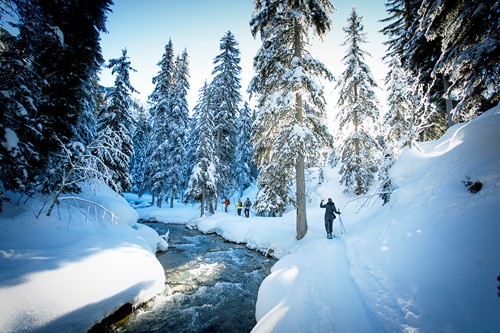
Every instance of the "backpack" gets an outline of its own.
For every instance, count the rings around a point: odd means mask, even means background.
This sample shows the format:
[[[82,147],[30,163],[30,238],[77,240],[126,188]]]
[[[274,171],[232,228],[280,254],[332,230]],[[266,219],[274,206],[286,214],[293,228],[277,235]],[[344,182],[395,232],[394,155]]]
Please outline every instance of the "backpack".
[[[224,204],[229,205],[230,205],[230,200],[228,199],[226,199],[226,203]]]

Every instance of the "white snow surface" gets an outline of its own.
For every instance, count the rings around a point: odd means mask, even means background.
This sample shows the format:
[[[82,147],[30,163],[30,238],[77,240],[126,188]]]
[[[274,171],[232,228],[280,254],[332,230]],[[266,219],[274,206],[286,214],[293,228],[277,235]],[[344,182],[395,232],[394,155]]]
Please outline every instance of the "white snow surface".
[[[389,204],[383,206],[376,196],[361,198],[343,194],[337,169],[325,170],[325,182],[318,184],[318,170],[308,170],[308,234],[298,242],[295,237],[295,211],[291,210],[281,218],[249,217],[236,216],[234,205],[224,214],[222,204],[214,215],[199,218],[199,206],[175,204],[174,208],[144,207],[148,197],[140,199],[129,193],[124,197],[135,207],[135,211],[120,197],[107,188],[85,190],[85,198],[102,204],[119,217],[114,225],[101,211],[87,220],[72,202],[63,201],[52,217],[36,216],[44,202],[35,198],[18,206],[16,201],[6,204],[0,218],[0,332],[83,332],[124,303],[138,304],[161,292],[164,282],[163,270],[153,254],[158,249],[165,249],[168,244],[151,229],[135,222],[139,216],[165,223],[185,223],[205,233],[216,233],[233,242],[246,243],[248,247],[272,254],[280,259],[260,287],[256,308],[257,324],[252,332],[500,332],[500,299],[497,289],[500,266],[500,114],[498,106],[469,123],[454,125],[441,140],[422,144],[404,152],[389,173],[396,188]],[[341,235],[338,217],[334,223],[334,239],[326,239],[323,222],[324,209],[319,208],[319,200],[331,197],[342,212],[341,218],[347,232]],[[483,189],[475,194],[468,192],[462,182],[466,176],[483,183]],[[242,198],[255,198],[256,189],[252,187]]]

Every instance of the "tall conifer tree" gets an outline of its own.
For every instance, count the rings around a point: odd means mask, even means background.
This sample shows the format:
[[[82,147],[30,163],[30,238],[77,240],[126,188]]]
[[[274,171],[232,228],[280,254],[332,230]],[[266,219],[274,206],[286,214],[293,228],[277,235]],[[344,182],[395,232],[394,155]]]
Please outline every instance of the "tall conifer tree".
[[[26,4],[32,12],[26,13],[28,20],[45,20],[45,29],[24,30],[29,36],[20,36],[31,41],[31,53],[33,57],[33,71],[47,83],[42,86],[42,97],[36,105],[41,128],[38,148],[43,157],[42,162],[48,163],[51,155],[60,150],[59,139],[65,144],[76,137],[78,139],[83,136],[78,132],[80,123],[79,119],[86,105],[93,98],[91,86],[94,78],[103,62],[99,43],[100,33],[105,31],[106,14],[110,9],[112,0],[97,0],[93,1],[81,0],[68,1],[58,0],[52,1],[40,0],[18,1],[22,9]],[[50,190],[50,184],[45,188]],[[41,168],[45,168],[42,163]]]
[[[401,150],[407,146],[411,147],[413,142],[417,139],[417,134],[419,130],[414,126],[418,123],[415,116],[414,94],[412,90],[408,76],[402,67],[396,54],[391,60],[389,67],[389,71],[386,77],[386,83],[388,94],[387,98],[388,106],[388,111],[385,115],[382,127],[384,131],[385,143],[394,154],[397,157]]]
[[[167,186],[166,182],[167,176],[166,172],[167,170],[166,165],[168,158],[168,146],[169,134],[168,130],[169,126],[169,116],[171,108],[171,103],[174,68],[174,57],[173,42],[170,40],[165,46],[165,51],[158,65],[160,69],[158,73],[153,79],[155,86],[154,90],[150,97],[150,102],[152,103],[151,114],[151,129],[146,152],[147,158],[145,168],[145,180],[140,194],[147,192],[151,192],[153,196],[153,202],[156,195],[157,197],[157,206],[161,206]]]
[[[166,171],[165,173],[166,177],[165,181],[166,189],[165,195],[170,194],[170,207],[173,207],[173,203],[175,195],[179,194],[184,182],[183,176],[185,175],[185,170],[187,153],[186,146],[189,122],[189,111],[187,101],[187,93],[189,89],[189,85],[188,81],[189,77],[189,61],[187,52],[185,49],[181,56],[177,57],[174,70],[172,87],[171,100],[169,111],[167,115],[167,126],[166,130],[168,134],[167,151]]]
[[[236,127],[238,128],[239,132],[236,141],[235,165],[236,187],[238,191],[238,195],[241,197],[243,191],[256,181],[257,174],[257,170],[253,162],[253,148],[251,142],[251,138],[252,124],[254,119],[247,102],[244,106],[240,111],[240,115],[237,121]]]
[[[376,138],[375,128],[379,118],[378,102],[374,90],[377,85],[373,78],[371,71],[364,61],[365,56],[370,55],[360,48],[361,44],[366,43],[366,33],[364,33],[361,18],[353,7],[351,14],[344,29],[347,35],[344,43],[348,48],[343,60],[347,68],[342,74],[337,85],[339,89],[339,98],[338,105],[340,109],[339,118],[340,128],[336,138],[339,144],[341,167],[339,172],[342,176],[341,182],[345,187],[345,191],[361,195],[367,192],[377,171],[377,164],[379,157],[379,147]]]
[[[130,173],[132,181],[132,186],[131,191],[138,193],[142,187],[144,180],[144,174],[146,159],[146,149],[147,141],[149,134],[150,130],[145,108],[142,106],[140,106],[138,112],[138,118],[136,123],[135,130],[132,140],[133,144],[134,155],[131,161]]]
[[[432,75],[432,69],[439,55],[440,41],[436,39],[431,41],[426,39],[423,32],[419,27],[420,9],[421,1],[391,0],[385,3],[390,16],[381,21],[388,24],[382,31],[389,39],[386,43],[388,47],[388,56],[399,58],[404,69],[413,77],[412,88],[418,101],[415,111],[415,117],[422,124],[418,139],[423,140],[436,139],[442,135],[446,128],[446,109],[444,97],[443,80]]]
[[[236,121],[238,117],[240,105],[242,101],[240,91],[241,87],[240,80],[241,69],[240,65],[240,52],[238,48],[238,44],[233,34],[229,31],[220,40],[220,49],[221,53],[216,56],[214,60],[215,67],[212,73],[213,79],[210,85],[211,93],[211,105],[214,109],[214,123],[215,127],[216,153],[219,158],[218,169],[218,174],[220,175],[218,189],[220,191],[219,196],[228,196],[235,190],[235,175],[233,166],[237,133]]]
[[[41,157],[36,147],[39,142],[40,132],[38,126],[40,120],[37,116],[36,102],[41,98],[41,89],[43,85],[43,80],[34,74],[32,56],[28,42],[20,37],[13,36],[8,31],[3,29],[4,21],[0,19],[0,165],[0,209],[4,198],[4,189],[16,192],[30,194],[38,188],[39,172],[37,166],[41,164]],[[19,28],[22,30],[34,28],[44,24],[37,21],[33,22],[27,22]],[[10,10],[10,8],[3,8],[0,15]]]
[[[197,139],[195,143],[195,150],[193,156],[193,166],[190,175],[187,189],[186,190],[186,200],[193,200],[201,202],[200,212],[200,216],[204,216],[207,205],[210,213],[215,213],[214,204],[217,199],[217,185],[219,176],[217,172],[218,157],[215,151],[216,141],[214,135],[215,131],[214,116],[210,107],[210,90],[206,81],[200,92],[199,100],[194,110],[193,129],[197,134]]]
[[[312,57],[307,50],[308,42],[308,31],[314,31],[320,38],[329,31],[331,22],[328,16],[335,10],[329,0],[306,0],[302,1],[288,0],[256,0],[254,13],[250,22],[253,37],[259,34],[262,41],[262,46],[254,59],[254,68],[257,73],[251,83],[249,90],[259,95],[258,105],[259,109],[252,139],[256,156],[256,162],[261,171],[259,178],[260,189],[255,205],[260,212],[281,213],[290,196],[284,194],[283,190],[291,180],[292,170],[295,169],[296,196],[294,202],[297,209],[297,239],[303,238],[307,231],[305,184],[305,161],[308,157],[310,150],[317,150],[321,146],[330,142],[328,132],[322,122],[325,111],[325,103],[322,87],[316,84],[318,78],[331,78],[331,74],[321,63]],[[308,114],[304,107],[303,102],[307,102],[314,113]],[[264,178],[272,175],[280,177],[279,181]]]
[[[7,10],[16,10],[18,36],[10,36],[5,31],[1,32],[1,87],[2,123],[0,137],[11,139],[6,151],[0,151],[2,164],[12,164],[15,168],[0,168],[4,170],[11,170],[16,173],[16,178],[0,171],[0,181],[8,189],[28,193],[32,191],[51,191],[61,179],[58,152],[71,140],[83,141],[91,138],[81,131],[89,121],[81,119],[93,98],[92,82],[103,61],[99,45],[99,33],[105,31],[106,15],[112,2],[108,0],[86,1],[47,1],[39,0],[29,1],[11,0],[0,4],[0,15]]]
[[[113,187],[125,192],[131,188],[131,180],[129,174],[129,166],[130,160],[133,156],[133,147],[132,138],[134,131],[134,123],[130,111],[131,107],[130,94],[137,91],[132,86],[130,82],[129,75],[129,71],[135,71],[131,66],[126,49],[124,49],[120,58],[111,59],[107,67],[112,68],[112,73],[116,75],[114,87],[110,92],[107,98],[110,102],[100,113],[98,117],[97,128],[97,136],[99,140],[108,140],[108,147],[113,147],[116,149],[101,149],[96,153],[113,173],[111,181],[117,185]]]
[[[445,0],[441,1],[423,0],[420,6],[419,30],[423,32],[426,43],[439,42],[438,51],[438,56],[433,63],[429,64],[429,70],[432,76],[440,79],[434,84],[440,84],[443,88],[445,97],[450,101],[452,95],[456,104],[448,107],[450,113],[454,120],[468,120],[497,105],[500,101],[500,2],[496,0],[470,1],[466,0]]]

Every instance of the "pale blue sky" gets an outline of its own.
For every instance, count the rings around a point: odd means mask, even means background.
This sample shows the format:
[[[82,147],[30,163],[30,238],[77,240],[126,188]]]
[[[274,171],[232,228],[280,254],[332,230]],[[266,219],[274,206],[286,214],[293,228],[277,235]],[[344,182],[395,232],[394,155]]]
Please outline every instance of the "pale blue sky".
[[[139,99],[145,101],[154,88],[151,80],[159,71],[157,64],[160,60],[166,44],[171,37],[175,53],[179,54],[186,48],[190,58],[190,82],[191,88],[188,95],[189,108],[192,109],[198,98],[198,92],[205,80],[210,80],[214,57],[220,52],[219,47],[220,38],[230,29],[238,42],[241,55],[242,79],[242,94],[246,99],[246,90],[253,75],[252,61],[261,43],[259,37],[254,40],[250,32],[249,21],[253,12],[253,0],[245,0],[116,0],[112,8],[113,12],[108,15],[107,27],[108,33],[101,36],[101,46],[105,61],[121,56],[121,49],[127,48],[132,66],[138,71],[131,74],[131,83],[140,92]],[[337,10],[332,16],[333,25],[331,30],[323,41],[313,40],[311,52],[314,57],[325,63],[336,78],[345,70],[341,60],[347,48],[341,45],[345,38],[345,34],[342,29],[345,25],[353,5],[357,7],[357,12],[362,16],[369,43],[363,48],[372,54],[372,58],[367,60],[379,85],[383,85],[386,69],[381,60],[385,49],[382,44],[385,38],[379,31],[384,25],[378,21],[386,16],[384,0],[344,0],[332,1]],[[100,83],[112,87],[114,80],[109,70],[103,70]],[[329,100],[336,101],[331,87],[326,87],[325,92]]]

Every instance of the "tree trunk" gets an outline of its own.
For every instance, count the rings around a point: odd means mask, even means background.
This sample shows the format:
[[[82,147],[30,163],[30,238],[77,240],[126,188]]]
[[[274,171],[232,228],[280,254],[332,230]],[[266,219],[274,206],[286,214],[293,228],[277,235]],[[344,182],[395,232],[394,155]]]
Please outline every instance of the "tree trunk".
[[[298,153],[296,164],[296,202],[297,208],[296,223],[297,239],[300,240],[306,235],[308,227],[307,225],[306,206],[305,174],[305,167],[304,163],[303,148]],[[300,58],[302,57],[302,44],[300,36],[300,28],[295,18],[294,27],[294,56]],[[299,92],[296,95],[296,119],[299,124],[303,126],[303,112],[302,97]]]
[[[71,176],[74,170],[73,168],[67,173],[69,174],[65,177],[63,179],[54,199],[46,215],[49,216],[50,216],[53,209],[55,205],[59,202],[58,199],[61,194],[65,188],[66,184],[66,180],[70,179]]]
[[[453,103],[450,97],[451,96],[449,96],[445,98],[446,112],[447,116],[448,128],[449,128],[454,125],[453,117],[452,115]],[[443,75],[443,88],[445,93],[445,95],[448,90],[450,85],[446,75]]]
[[[360,175],[357,171],[355,175],[356,183],[355,194],[360,195],[364,193],[362,180]],[[355,150],[355,154],[358,164],[362,163],[360,156],[361,156],[360,145],[359,138],[358,137],[354,139]],[[353,119],[354,125],[354,133],[358,133],[358,127],[360,122],[358,118],[358,115],[356,111],[354,111],[354,115]],[[357,90],[357,86],[354,86],[354,100],[357,101],[358,97]]]
[[[174,192],[172,189],[171,193],[170,202],[170,208],[173,208],[174,196]]]
[[[201,192],[201,196],[200,203],[201,201],[200,210],[200,217],[203,217],[204,213],[205,196],[205,190],[203,185],[202,187]]]

